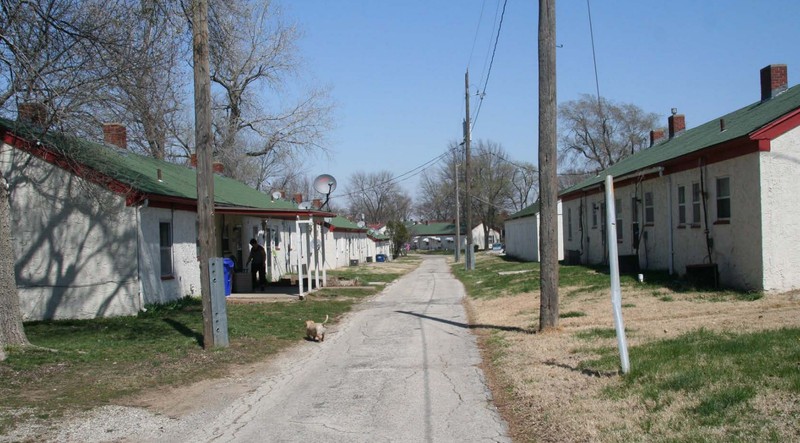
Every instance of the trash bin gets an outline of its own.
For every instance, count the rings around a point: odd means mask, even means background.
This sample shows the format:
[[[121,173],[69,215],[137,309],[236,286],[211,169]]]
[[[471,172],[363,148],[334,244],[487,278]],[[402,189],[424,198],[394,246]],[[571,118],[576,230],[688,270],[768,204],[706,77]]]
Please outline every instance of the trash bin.
[[[225,257],[223,260],[224,277],[225,295],[227,296],[231,295],[232,291],[232,280],[235,266],[235,262],[231,259]]]
[[[376,257],[376,262],[385,262],[386,260],[386,256],[383,254],[377,254]]]

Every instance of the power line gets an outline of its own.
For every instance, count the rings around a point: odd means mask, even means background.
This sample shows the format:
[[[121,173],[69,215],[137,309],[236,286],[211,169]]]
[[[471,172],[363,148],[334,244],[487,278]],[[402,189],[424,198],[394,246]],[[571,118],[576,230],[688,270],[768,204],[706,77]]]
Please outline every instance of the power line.
[[[590,0],[587,0],[587,6],[589,25],[593,59],[596,88],[598,102],[598,106],[600,106],[600,96],[599,81],[597,65],[594,38],[593,33],[593,29],[591,13],[590,4]]]
[[[480,28],[484,11],[486,0],[483,0],[479,17],[478,24],[476,28],[475,34],[467,65],[468,67],[471,63],[472,58],[479,33]]]
[[[494,45],[489,66],[486,77],[484,83],[483,89],[478,96],[480,97],[479,102],[474,118],[473,117],[472,122],[471,131],[475,127],[482,105],[492,68],[501,31],[507,4],[507,0],[504,0],[503,6],[498,27]]]

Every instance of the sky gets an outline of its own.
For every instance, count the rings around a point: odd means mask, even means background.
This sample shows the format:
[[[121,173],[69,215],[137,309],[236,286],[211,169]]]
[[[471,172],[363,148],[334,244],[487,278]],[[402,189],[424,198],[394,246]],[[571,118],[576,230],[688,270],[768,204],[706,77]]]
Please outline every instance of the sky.
[[[303,82],[329,87],[334,106],[334,126],[324,144],[330,155],[306,160],[307,175],[330,174],[336,178],[341,193],[346,191],[350,175],[358,171],[371,172],[387,170],[398,176],[412,170],[444,153],[451,142],[462,142],[462,122],[465,116],[465,72],[469,69],[470,109],[474,122],[472,139],[500,143],[512,160],[538,163],[538,68],[537,50],[538,2],[531,0],[508,0],[488,81],[488,70],[504,0],[406,0],[401,2],[378,0],[283,0],[280,4],[285,20],[295,23],[304,33],[297,46],[303,62]],[[800,3],[796,0],[680,0],[666,1],[618,0],[560,0],[556,2],[557,66],[557,101],[561,103],[597,93],[588,8],[591,14],[600,95],[616,103],[631,103],[657,115],[664,128],[672,107],[686,116],[687,130],[760,99],[759,69],[776,62],[788,65],[789,86],[795,85],[800,74],[800,25]],[[419,175],[411,175],[399,183],[415,199]],[[476,119],[480,91],[484,97]]]

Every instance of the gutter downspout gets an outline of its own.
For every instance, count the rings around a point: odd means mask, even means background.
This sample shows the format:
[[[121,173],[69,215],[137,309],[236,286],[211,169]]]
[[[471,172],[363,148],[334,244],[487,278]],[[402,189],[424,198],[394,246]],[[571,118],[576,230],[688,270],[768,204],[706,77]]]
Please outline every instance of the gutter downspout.
[[[147,312],[144,306],[144,300],[143,291],[144,293],[143,283],[141,277],[141,211],[142,207],[146,207],[149,205],[149,201],[145,198],[144,202],[136,207],[136,263],[137,271],[136,278],[138,285],[138,290],[139,312]]]
[[[668,230],[669,252],[669,274],[672,275],[674,274],[674,237],[673,214],[673,199],[671,191],[672,189],[672,176],[671,173],[668,177]]]

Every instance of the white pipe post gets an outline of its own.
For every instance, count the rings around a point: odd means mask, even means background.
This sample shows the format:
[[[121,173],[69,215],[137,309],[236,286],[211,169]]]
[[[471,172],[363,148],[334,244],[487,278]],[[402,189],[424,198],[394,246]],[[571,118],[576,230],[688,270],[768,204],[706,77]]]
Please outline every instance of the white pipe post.
[[[303,283],[302,258],[302,236],[300,228],[300,221],[298,215],[296,222],[297,241],[298,247],[296,250],[297,261],[298,279],[298,285],[299,291],[298,296],[301,301],[304,297],[303,292]]]
[[[616,213],[613,183],[613,176],[607,175],[605,181],[606,215],[607,236],[609,252],[609,257],[611,284],[611,299],[619,351],[620,353],[622,373],[625,374],[629,372],[629,364],[626,339],[621,309],[621,294],[619,274],[616,225]]]

